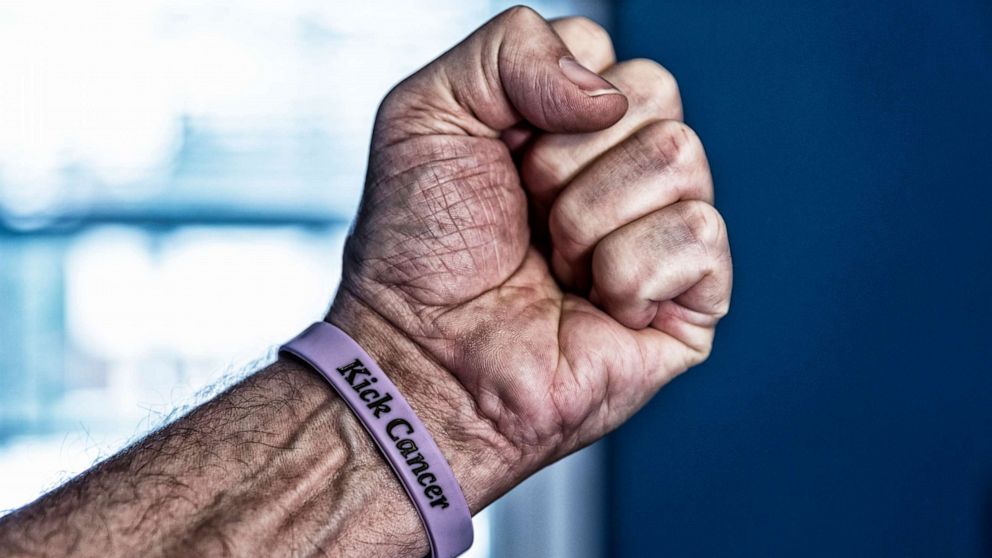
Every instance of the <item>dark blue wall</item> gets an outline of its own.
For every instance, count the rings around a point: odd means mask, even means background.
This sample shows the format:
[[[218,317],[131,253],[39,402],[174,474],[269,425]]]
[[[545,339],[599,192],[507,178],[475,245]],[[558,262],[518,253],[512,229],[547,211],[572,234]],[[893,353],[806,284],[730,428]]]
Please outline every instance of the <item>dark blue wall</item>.
[[[620,58],[644,56],[659,60],[679,78],[688,122],[704,139],[715,175],[718,205],[729,225],[737,275],[732,313],[720,327],[711,361],[676,380],[612,438],[611,546],[619,556],[992,556],[992,201],[992,3],[986,1],[809,3],[780,1],[744,2],[628,0],[617,3],[614,32]]]

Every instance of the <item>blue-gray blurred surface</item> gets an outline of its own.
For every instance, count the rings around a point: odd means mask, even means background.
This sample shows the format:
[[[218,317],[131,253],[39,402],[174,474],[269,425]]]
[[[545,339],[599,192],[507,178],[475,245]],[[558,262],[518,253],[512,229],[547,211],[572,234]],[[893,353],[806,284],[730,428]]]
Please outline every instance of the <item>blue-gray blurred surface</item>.
[[[679,78],[687,119],[706,144],[717,186],[717,202],[728,223],[735,259],[735,296],[731,314],[720,327],[711,361],[675,381],[612,438],[612,554],[619,556],[992,556],[992,233],[992,4],[986,1],[908,2],[753,2],[621,0],[615,15],[615,37],[620,57],[649,56],[665,64]]]

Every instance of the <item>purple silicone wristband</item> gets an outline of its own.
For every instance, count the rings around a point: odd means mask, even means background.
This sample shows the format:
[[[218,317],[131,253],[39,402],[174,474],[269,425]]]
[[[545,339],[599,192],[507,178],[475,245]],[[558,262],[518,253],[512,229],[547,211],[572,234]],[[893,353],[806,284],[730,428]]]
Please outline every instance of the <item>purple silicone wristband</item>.
[[[427,430],[395,386],[369,355],[352,339],[340,329],[325,322],[318,322],[281,347],[280,351],[297,356],[312,366],[332,385],[367,430],[398,477],[418,512],[428,536],[434,558],[456,557],[468,549],[473,542],[473,527],[467,503],[448,463]]]

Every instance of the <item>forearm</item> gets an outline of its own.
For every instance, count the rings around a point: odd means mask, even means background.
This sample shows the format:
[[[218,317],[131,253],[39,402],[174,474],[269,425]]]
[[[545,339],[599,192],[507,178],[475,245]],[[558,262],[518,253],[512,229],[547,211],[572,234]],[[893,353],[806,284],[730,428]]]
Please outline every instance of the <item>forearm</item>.
[[[284,356],[197,409],[23,509],[0,519],[0,555],[243,555],[307,555],[422,556],[428,552],[427,539],[409,498],[357,419],[325,381],[299,361]],[[517,482],[525,472],[508,464],[522,462],[505,440],[487,430],[463,431],[452,426],[452,412],[471,412],[475,404],[453,378],[438,383],[434,365],[388,324],[344,291],[335,305],[331,320],[354,336],[389,373],[429,429],[452,466],[474,514]]]
[[[29,506],[0,520],[0,555],[266,555],[357,554],[422,555],[427,546],[411,504],[356,420],[324,381],[295,361],[280,359],[199,408]]]

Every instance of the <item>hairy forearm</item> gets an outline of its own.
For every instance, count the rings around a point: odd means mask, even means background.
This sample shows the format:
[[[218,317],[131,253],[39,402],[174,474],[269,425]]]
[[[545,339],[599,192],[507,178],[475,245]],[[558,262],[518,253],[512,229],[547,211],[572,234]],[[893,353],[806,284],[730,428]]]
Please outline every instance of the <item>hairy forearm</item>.
[[[427,549],[414,510],[358,423],[332,391],[317,376],[293,360],[281,359],[199,408],[29,506],[0,520],[0,555],[262,555],[363,554],[415,555]]]
[[[0,555],[301,555],[423,556],[428,552],[427,539],[412,504],[364,429],[329,385],[313,371],[291,357],[283,357],[198,408],[28,506],[0,519]],[[473,512],[480,510],[525,475],[518,454],[493,432],[458,430],[450,425],[454,408],[470,413],[474,403],[455,381],[438,382],[429,367],[435,366],[378,316],[344,291],[340,294],[331,321],[350,332],[385,367],[428,427],[453,468]]]

